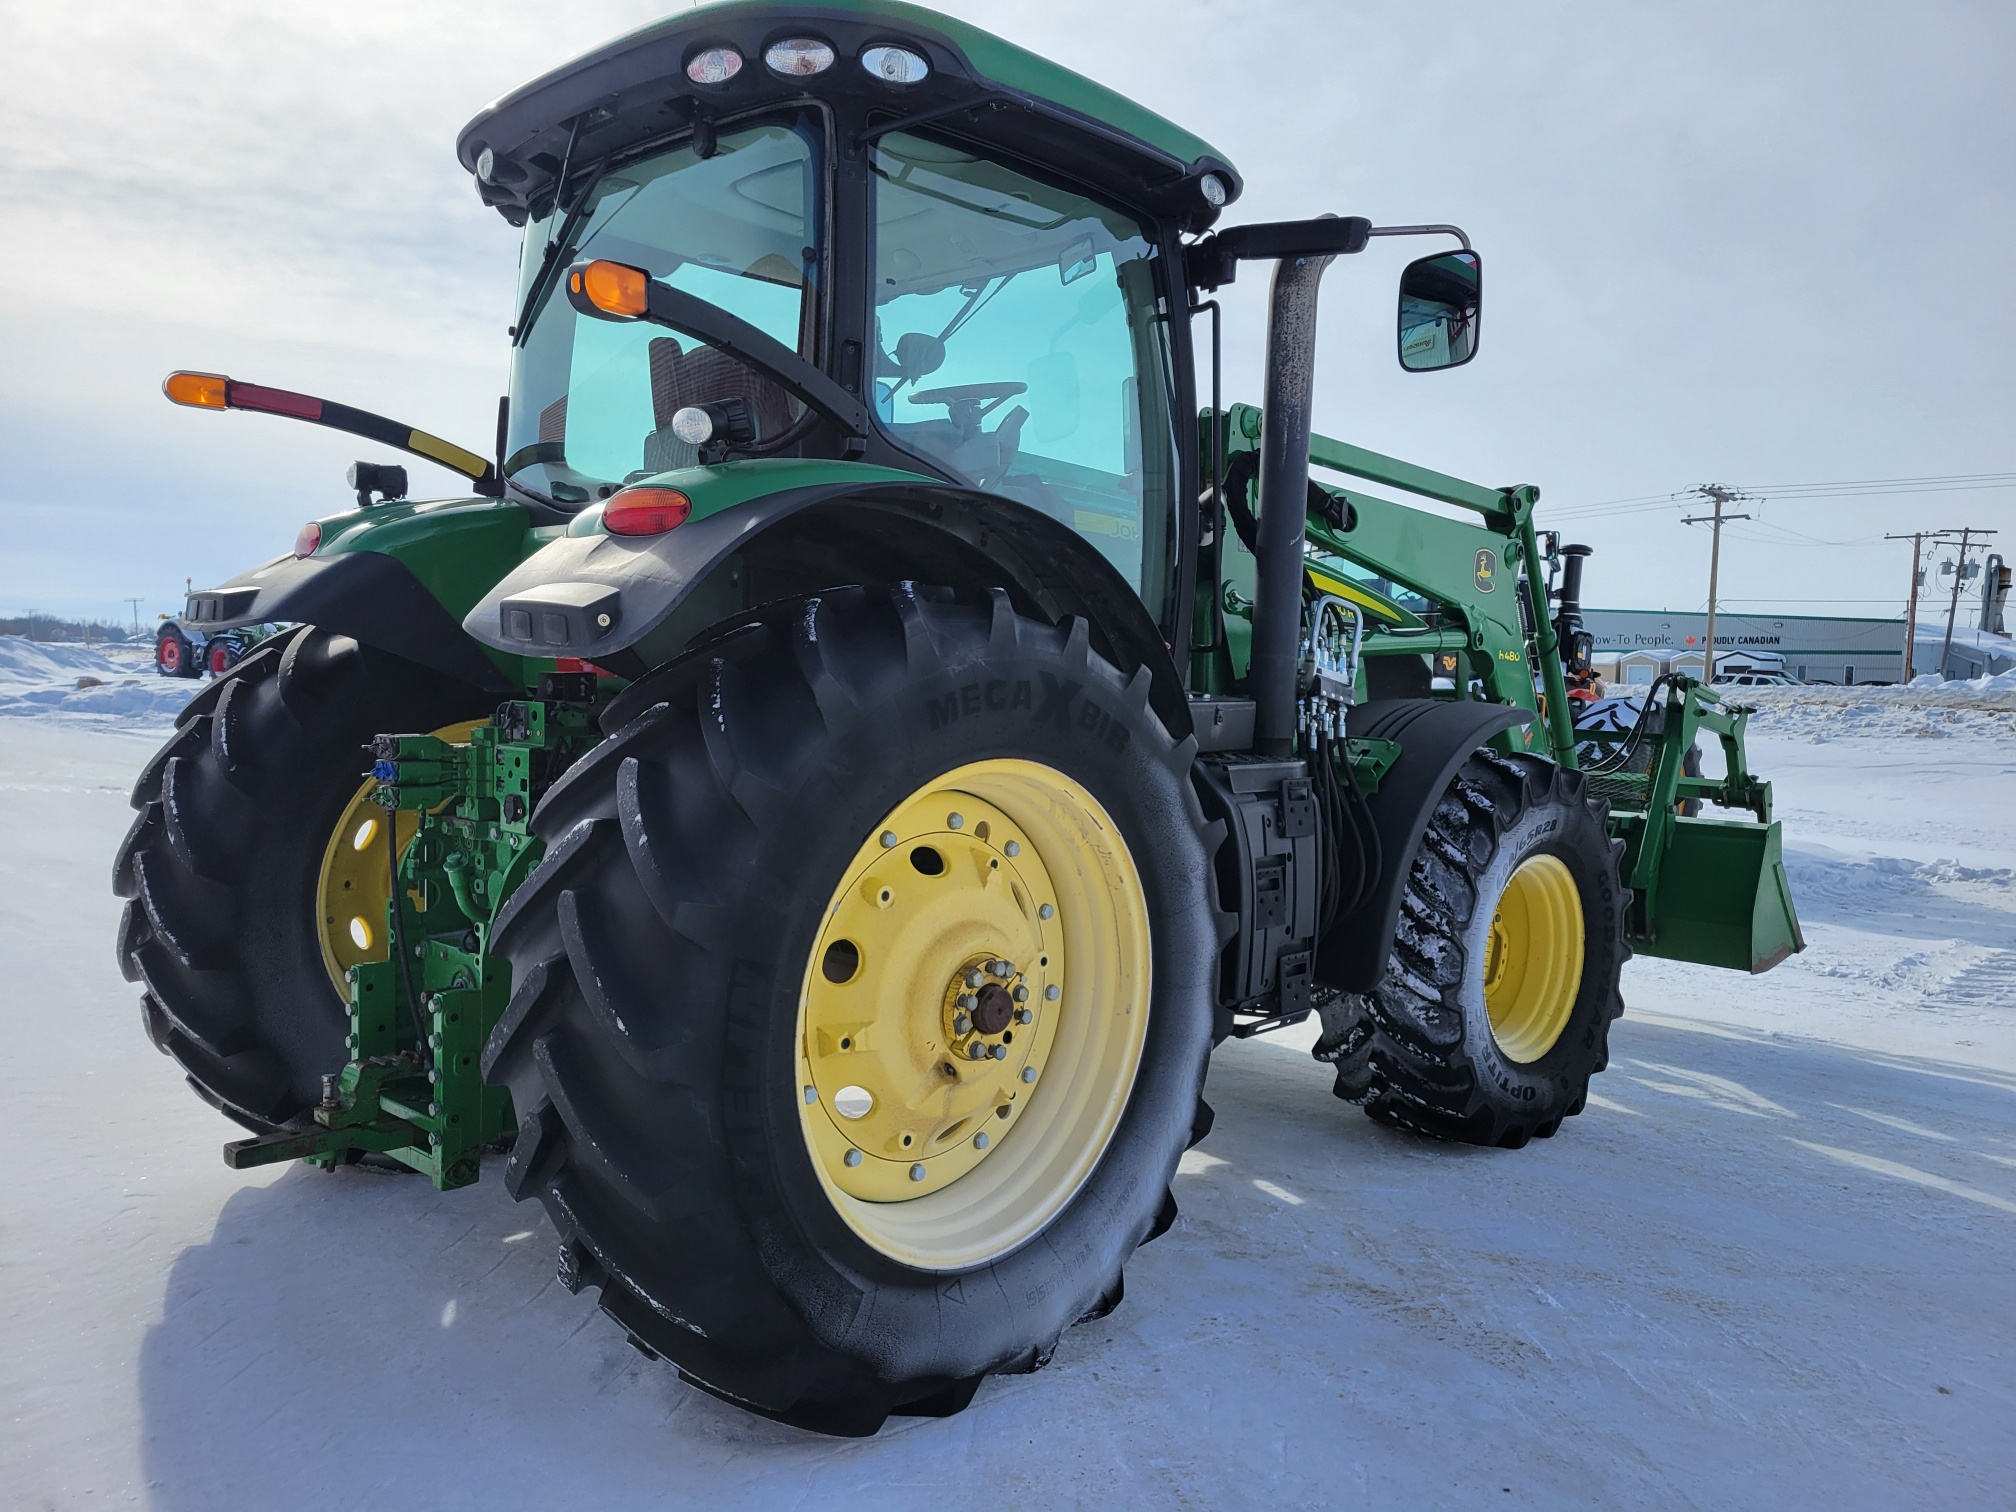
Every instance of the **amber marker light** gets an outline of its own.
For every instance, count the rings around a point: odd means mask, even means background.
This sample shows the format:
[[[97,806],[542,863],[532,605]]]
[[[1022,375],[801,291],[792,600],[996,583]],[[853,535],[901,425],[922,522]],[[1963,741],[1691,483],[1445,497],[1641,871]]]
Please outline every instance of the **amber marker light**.
[[[613,316],[632,318],[644,315],[647,309],[649,275],[643,270],[607,260],[595,260],[569,274],[574,292],[582,295],[597,310]]]
[[[229,381],[225,376],[182,371],[172,373],[164,380],[163,389],[165,396],[178,405],[222,410],[228,407],[227,394]]]
[[[611,534],[627,536],[645,536],[665,533],[684,523],[691,514],[691,501],[682,491],[664,486],[638,485],[619,490],[605,504],[602,517],[604,526]]]

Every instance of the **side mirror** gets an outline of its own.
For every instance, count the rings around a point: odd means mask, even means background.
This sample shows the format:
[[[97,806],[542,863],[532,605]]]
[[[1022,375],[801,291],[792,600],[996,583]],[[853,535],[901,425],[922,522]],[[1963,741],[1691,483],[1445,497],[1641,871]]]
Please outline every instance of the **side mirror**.
[[[1398,354],[1401,367],[1410,371],[1430,371],[1464,365],[1476,355],[1481,307],[1481,261],[1476,253],[1466,250],[1422,258],[1408,265],[1400,278],[1398,312]]]

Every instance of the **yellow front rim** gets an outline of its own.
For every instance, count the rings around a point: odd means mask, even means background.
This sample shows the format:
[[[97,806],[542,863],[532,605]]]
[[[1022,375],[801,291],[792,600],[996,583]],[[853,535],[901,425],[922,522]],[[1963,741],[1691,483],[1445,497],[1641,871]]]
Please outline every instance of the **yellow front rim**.
[[[1512,873],[1491,922],[1482,987],[1491,1028],[1500,1050],[1508,1059],[1522,1063],[1536,1061],[1554,1047],[1566,1027],[1579,992],[1584,962],[1584,924],[1578,888],[1568,866],[1553,854],[1528,856]]]
[[[368,777],[345,807],[325,845],[317,883],[318,931],[324,965],[339,995],[348,996],[347,971],[356,964],[389,960],[389,943],[385,938],[391,889],[391,861],[388,849],[395,839],[402,858],[418,829],[419,815],[410,811],[385,811],[372,800],[378,784]],[[431,733],[454,744],[467,744],[472,730],[488,721],[454,723]]]
[[[858,1235],[890,1257],[926,1270],[971,1266],[1004,1255],[1042,1230],[1088,1179],[1127,1105],[1145,1041],[1150,987],[1150,939],[1145,894],[1129,849],[1102,806],[1081,785],[1039,762],[1003,759],[965,765],[922,787],[884,818],[859,849],[830,898],[802,979],[797,1040],[801,1124],[826,1195]]]

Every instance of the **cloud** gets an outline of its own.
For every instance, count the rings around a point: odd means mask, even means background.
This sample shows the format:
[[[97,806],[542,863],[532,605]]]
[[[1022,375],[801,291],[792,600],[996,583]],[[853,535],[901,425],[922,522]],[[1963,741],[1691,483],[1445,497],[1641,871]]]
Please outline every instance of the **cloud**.
[[[1986,268],[2013,228],[2012,13],[1978,5],[1704,4],[1683,7],[1366,3],[961,3],[948,8],[1115,86],[1220,144],[1248,178],[1241,218],[1336,212],[1463,223],[1485,253],[1488,300],[1481,360],[1456,374],[1410,378],[1391,363],[1391,296],[1398,265],[1426,247],[1385,243],[1331,271],[1325,291],[1317,428],[1468,477],[1539,483],[1547,507],[1663,492],[1713,478],[1740,484],[2008,469],[2015,312]],[[503,374],[516,236],[478,201],[451,154],[456,130],[495,94],[666,10],[639,3],[361,3],[332,8],[222,0],[46,6],[11,0],[0,11],[9,85],[0,99],[0,352],[0,607],[114,611],[129,592],[172,608],[185,574],[216,580],[285,546],[302,518],[335,510],[356,442],[254,417],[179,413],[158,397],[164,371],[193,365],[328,394],[487,447]],[[1724,556],[1725,593],[1737,598],[1878,597],[1902,590],[1903,562],[1870,536],[1911,524],[1992,523],[2007,494],[1765,506],[1765,518],[1850,548],[1745,541]],[[1688,609],[1704,591],[1706,542],[1662,515],[1590,523],[1593,601]],[[1228,294],[1228,393],[1258,399],[1265,277],[1253,269]]]

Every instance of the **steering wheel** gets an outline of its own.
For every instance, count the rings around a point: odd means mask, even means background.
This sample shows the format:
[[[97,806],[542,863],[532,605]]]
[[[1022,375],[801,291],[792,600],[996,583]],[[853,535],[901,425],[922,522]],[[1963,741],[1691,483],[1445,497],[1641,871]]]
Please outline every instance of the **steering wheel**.
[[[1005,477],[1019,451],[1019,437],[1028,412],[1019,406],[1006,416],[992,433],[983,432],[980,425],[985,416],[1013,397],[1027,391],[1027,383],[1003,382],[948,386],[910,394],[913,404],[946,404],[961,450],[984,439],[993,441],[996,455],[992,464],[981,468],[975,481],[982,487],[994,487]]]
[[[980,383],[949,386],[914,392],[909,396],[911,402],[922,404],[944,404],[955,406],[963,402],[999,402],[1027,391],[1027,384],[1018,382]]]
[[[1026,391],[1027,384],[1012,382],[955,385],[914,392],[909,397],[912,403],[930,405],[943,404],[948,407],[950,421],[963,442],[981,434],[980,425],[986,415],[1010,398]]]

